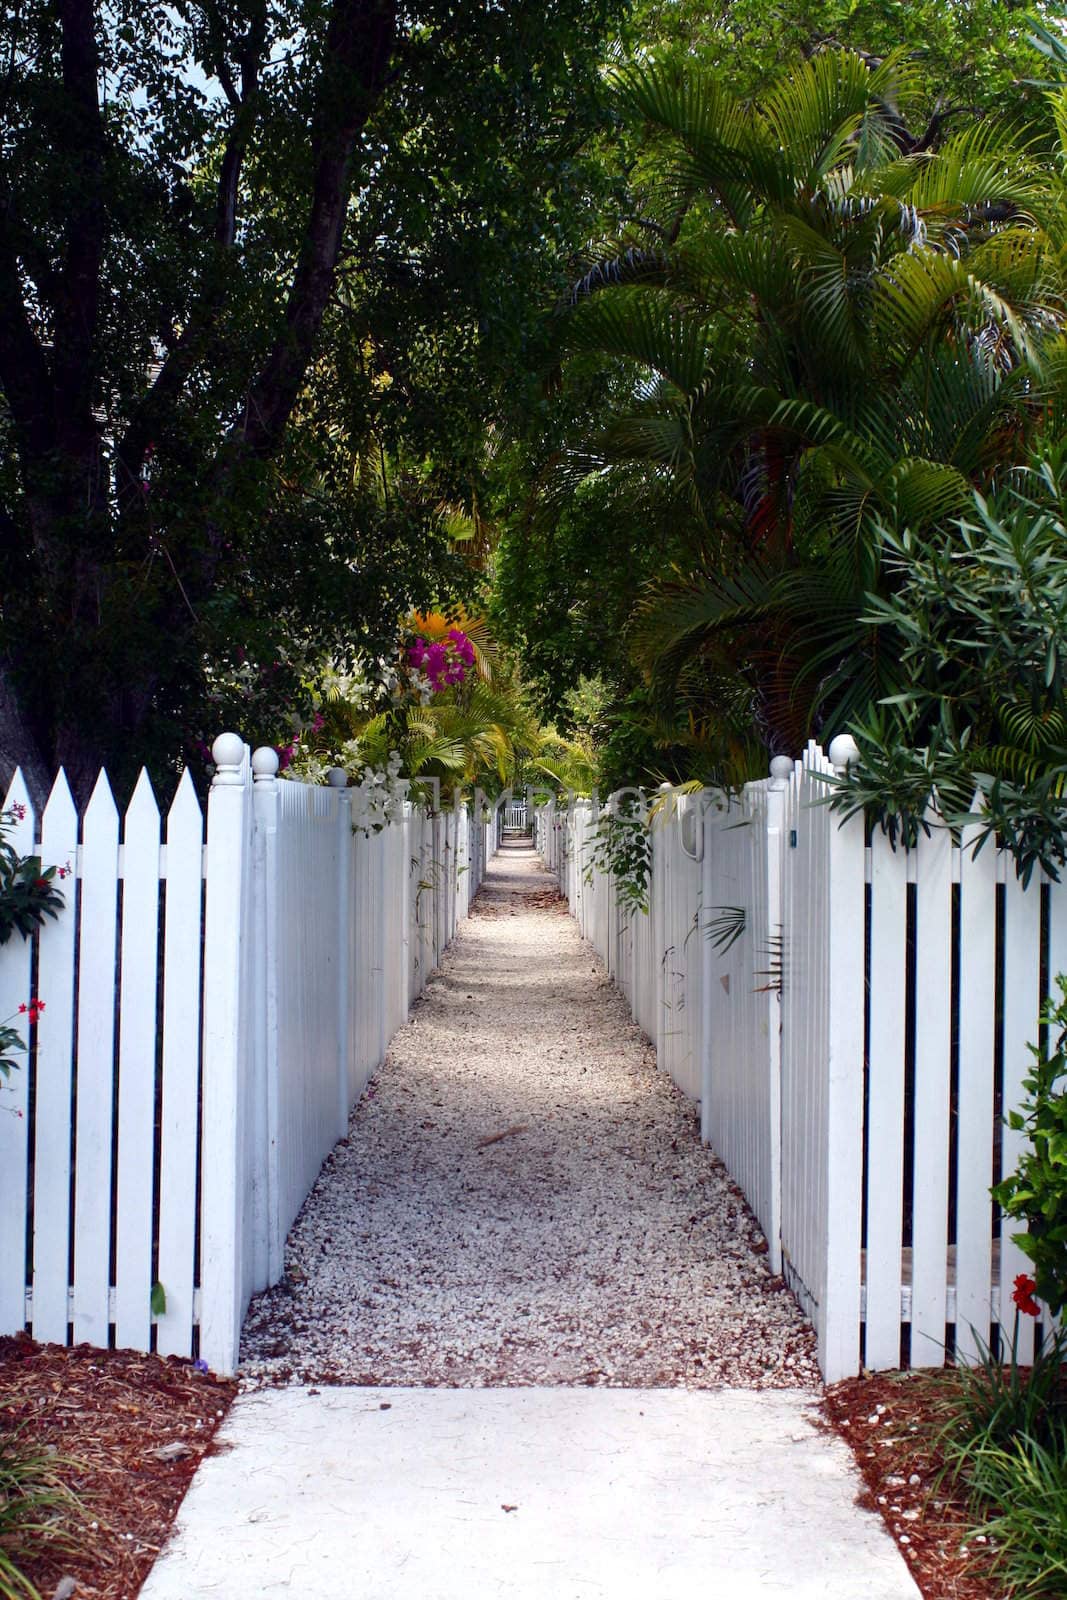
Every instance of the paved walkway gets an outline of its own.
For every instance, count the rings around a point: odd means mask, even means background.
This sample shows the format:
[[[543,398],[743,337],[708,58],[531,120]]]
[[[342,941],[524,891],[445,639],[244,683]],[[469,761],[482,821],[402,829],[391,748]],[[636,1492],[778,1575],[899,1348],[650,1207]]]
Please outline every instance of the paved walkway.
[[[476,910],[355,1113],[348,1138],[331,1156],[290,1237],[285,1283],[253,1305],[245,1332],[243,1393],[184,1502],[176,1536],[142,1591],[145,1600],[287,1596],[313,1600],[760,1600],[917,1600],[918,1593],[880,1520],[854,1506],[858,1483],[847,1448],[816,1426],[813,1342],[791,1298],[767,1270],[758,1228],[720,1164],[700,1145],[693,1111],[656,1067],[651,1052],[528,848],[498,856]]]
[[[800,1393],[606,1389],[333,1389],[310,1395],[300,1389],[263,1392],[239,1399],[221,1437],[234,1448],[203,1463],[182,1509],[178,1535],[142,1590],[142,1600],[566,1600],[916,1600],[919,1594],[879,1519],[854,1507],[855,1480],[847,1448],[814,1428]]]

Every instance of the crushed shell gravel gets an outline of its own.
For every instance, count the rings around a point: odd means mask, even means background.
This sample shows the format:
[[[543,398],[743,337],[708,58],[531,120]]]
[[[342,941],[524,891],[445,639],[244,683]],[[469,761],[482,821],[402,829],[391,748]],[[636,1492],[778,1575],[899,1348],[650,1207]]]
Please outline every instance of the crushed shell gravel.
[[[540,1385],[815,1387],[819,1382],[812,1334],[790,1294],[767,1268],[760,1228],[721,1163],[700,1144],[696,1110],[656,1068],[654,1052],[558,897],[554,883],[530,848],[510,846],[497,856],[473,911],[354,1112],[347,1139],[333,1149],[291,1232],[283,1282],[253,1301],[244,1330],[241,1371],[245,1385],[294,1382],[451,1386]]]

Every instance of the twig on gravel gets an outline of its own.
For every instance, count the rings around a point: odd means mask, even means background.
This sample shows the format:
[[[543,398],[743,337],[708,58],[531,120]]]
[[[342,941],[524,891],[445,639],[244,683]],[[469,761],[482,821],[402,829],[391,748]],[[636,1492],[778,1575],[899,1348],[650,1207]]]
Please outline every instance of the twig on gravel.
[[[512,1136],[520,1134],[527,1131],[527,1125],[523,1124],[513,1125],[493,1134],[484,1137],[477,1141],[475,1148],[479,1150]]]

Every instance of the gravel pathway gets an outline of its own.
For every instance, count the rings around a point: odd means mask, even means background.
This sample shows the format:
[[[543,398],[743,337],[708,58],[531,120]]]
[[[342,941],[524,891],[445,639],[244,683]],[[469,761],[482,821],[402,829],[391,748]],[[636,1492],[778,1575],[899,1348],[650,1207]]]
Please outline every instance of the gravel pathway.
[[[761,1231],[721,1164],[700,1145],[695,1111],[655,1067],[654,1054],[531,849],[511,846],[496,857],[475,908],[353,1114],[348,1137],[332,1152],[289,1237],[285,1279],[253,1302],[244,1330],[242,1374],[247,1384],[301,1382],[425,1386],[570,1385],[813,1388],[819,1383],[812,1335],[790,1295],[766,1268]]]

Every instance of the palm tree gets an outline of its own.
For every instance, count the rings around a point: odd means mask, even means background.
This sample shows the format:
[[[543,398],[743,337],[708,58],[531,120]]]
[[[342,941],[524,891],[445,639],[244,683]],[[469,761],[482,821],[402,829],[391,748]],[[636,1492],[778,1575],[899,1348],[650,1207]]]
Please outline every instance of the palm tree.
[[[935,151],[909,149],[902,135],[911,89],[906,68],[892,59],[874,69],[853,53],[827,50],[797,68],[757,104],[739,102],[706,74],[667,63],[627,69],[616,85],[621,110],[650,130],[647,217],[581,282],[560,326],[565,350],[607,357],[630,377],[627,400],[574,451],[563,478],[568,487],[590,472],[619,474],[657,503],[666,489],[690,531],[691,561],[663,574],[645,594],[634,622],[634,648],[664,708],[699,744],[720,747],[722,727],[759,729],[763,744],[793,750],[820,720],[839,723],[899,686],[899,671],[864,618],[867,594],[883,587],[881,530],[943,528],[1005,464],[1018,461],[1064,387],[1062,260],[1067,231],[1062,185],[1036,147],[986,123],[954,134]]]

